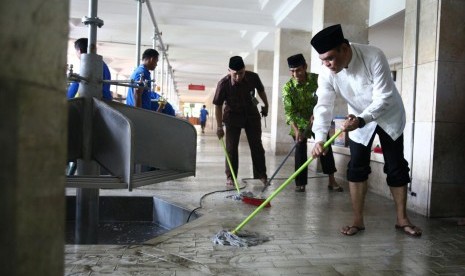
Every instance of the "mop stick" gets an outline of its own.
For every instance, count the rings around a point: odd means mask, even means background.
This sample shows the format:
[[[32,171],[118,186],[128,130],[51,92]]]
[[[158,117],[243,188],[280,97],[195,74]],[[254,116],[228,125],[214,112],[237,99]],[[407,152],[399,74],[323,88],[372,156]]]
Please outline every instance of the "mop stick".
[[[228,155],[224,141],[223,137],[222,139],[221,137],[220,141],[223,147],[224,153],[226,157],[228,165],[229,165],[230,171],[233,178],[234,184],[237,191],[240,196],[240,191],[235,174],[230,160]]]
[[[307,168],[307,167],[314,159],[315,158],[311,157],[296,171],[276,190],[259,206],[241,223],[232,231],[230,232],[233,234],[237,234],[238,230],[239,231],[259,212],[280,192],[299,174],[305,169]],[[326,149],[342,132],[340,128],[329,140],[325,142],[323,147]]]
[[[282,167],[288,158],[292,153],[296,147],[297,146],[297,142],[296,144],[295,142],[292,148],[284,159],[278,167],[274,173],[268,181],[267,185],[263,188],[261,192],[263,193],[266,189],[271,183],[271,182]]]

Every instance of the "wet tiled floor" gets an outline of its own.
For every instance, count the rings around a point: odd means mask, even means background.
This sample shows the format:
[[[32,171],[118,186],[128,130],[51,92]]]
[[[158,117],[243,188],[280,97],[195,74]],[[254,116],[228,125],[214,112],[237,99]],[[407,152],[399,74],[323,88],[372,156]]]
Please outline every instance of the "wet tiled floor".
[[[257,207],[225,197],[236,194],[235,190],[210,194],[201,199],[206,193],[225,190],[224,161],[223,151],[216,137],[207,130],[206,134],[198,134],[197,176],[143,187],[130,192],[124,191],[101,191],[101,195],[155,196],[192,210],[200,206],[201,217],[158,237],[136,245],[77,245],[67,244],[65,250],[65,275],[285,275],[465,275],[465,226],[457,226],[456,219],[430,219],[411,213],[410,217],[417,226],[423,228],[423,237],[413,238],[395,230],[394,206],[392,201],[371,193],[367,195],[365,216],[366,230],[354,236],[342,236],[338,229],[351,221],[351,207],[347,184],[341,179],[337,179],[345,189],[344,193],[330,192],[327,188],[327,178],[323,175],[310,170],[307,193],[295,193],[293,182],[271,201],[272,208],[265,208],[242,229],[271,238],[268,242],[253,247],[241,248],[213,244],[211,238],[220,231],[233,229]],[[258,194],[263,186],[258,181],[250,179],[252,172],[248,144],[244,138],[240,145],[240,165],[238,178],[244,189]],[[268,195],[288,178],[293,172],[293,158],[289,158],[267,191]],[[268,174],[272,174],[284,157],[267,155]]]

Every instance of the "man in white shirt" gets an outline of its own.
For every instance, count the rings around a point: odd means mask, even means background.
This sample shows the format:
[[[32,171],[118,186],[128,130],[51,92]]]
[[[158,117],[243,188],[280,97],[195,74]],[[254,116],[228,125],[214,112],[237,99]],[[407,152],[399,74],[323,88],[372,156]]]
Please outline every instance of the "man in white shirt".
[[[344,37],[340,24],[325,28],[312,38],[311,44],[318,53],[323,65],[318,81],[318,102],[314,109],[314,121],[312,130],[315,134],[315,145],[311,152],[314,158],[326,153],[323,147],[333,116],[333,110],[336,97],[341,97],[347,102],[349,114],[346,119],[342,128],[349,133],[349,142],[351,157],[347,172],[354,216],[352,224],[340,228],[342,234],[351,236],[365,229],[363,214],[365,197],[367,192],[367,183],[368,177],[371,172],[370,163],[371,147],[375,134],[378,134],[383,151],[385,162],[384,171],[387,175],[387,183],[395,202],[397,218],[395,228],[411,236],[419,237],[422,233],[421,229],[413,225],[408,218],[406,209],[407,193],[407,185],[410,181],[408,164],[403,155],[403,132],[405,125],[405,112],[402,100],[392,79],[389,66],[386,58],[381,50],[373,46],[350,43]]]

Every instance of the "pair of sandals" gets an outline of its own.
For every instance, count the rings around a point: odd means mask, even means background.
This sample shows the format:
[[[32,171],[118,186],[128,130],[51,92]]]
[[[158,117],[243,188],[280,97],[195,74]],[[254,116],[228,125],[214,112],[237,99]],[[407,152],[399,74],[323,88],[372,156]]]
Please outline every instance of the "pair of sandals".
[[[412,237],[420,237],[422,234],[422,230],[416,226],[411,224],[401,225],[396,224],[395,227],[396,230],[401,231],[405,234]],[[348,236],[352,236],[366,229],[365,228],[364,226],[357,226],[353,225],[351,226],[345,226],[340,230],[341,234]]]

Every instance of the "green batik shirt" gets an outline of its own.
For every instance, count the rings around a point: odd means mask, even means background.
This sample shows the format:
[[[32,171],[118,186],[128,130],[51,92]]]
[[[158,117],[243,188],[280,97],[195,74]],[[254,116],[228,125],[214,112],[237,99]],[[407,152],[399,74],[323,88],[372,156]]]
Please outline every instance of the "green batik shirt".
[[[287,124],[290,125],[293,121],[301,131],[304,131],[305,136],[308,138],[312,136],[311,128],[309,125],[311,117],[313,113],[313,109],[317,102],[316,92],[318,85],[317,80],[319,75],[312,73],[306,73],[307,79],[305,83],[299,84],[293,77],[284,85],[282,94],[285,114]],[[294,131],[291,126],[290,135],[294,136]]]

